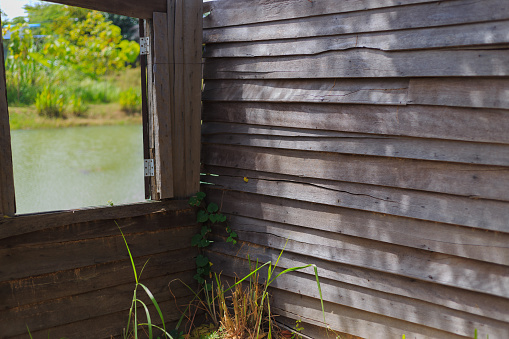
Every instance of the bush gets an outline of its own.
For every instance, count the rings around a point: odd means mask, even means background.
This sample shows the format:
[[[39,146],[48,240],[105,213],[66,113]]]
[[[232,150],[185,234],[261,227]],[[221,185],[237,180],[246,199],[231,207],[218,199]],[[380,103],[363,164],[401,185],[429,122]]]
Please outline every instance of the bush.
[[[119,102],[121,106],[121,110],[129,114],[141,111],[141,95],[132,87],[127,90],[120,93],[119,98]]]
[[[53,90],[46,86],[37,96],[35,103],[38,114],[44,116],[55,118],[56,117],[64,117],[63,113],[65,105],[64,95],[57,90]]]

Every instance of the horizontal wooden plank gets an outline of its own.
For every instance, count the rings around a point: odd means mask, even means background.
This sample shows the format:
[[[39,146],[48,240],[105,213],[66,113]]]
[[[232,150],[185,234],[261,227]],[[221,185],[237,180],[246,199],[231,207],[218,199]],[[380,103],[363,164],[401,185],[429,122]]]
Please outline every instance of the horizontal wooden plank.
[[[415,324],[425,326],[460,335],[468,336],[477,329],[497,337],[503,338],[509,336],[509,323],[494,320],[454,310],[427,302],[380,292],[339,282],[321,277],[320,282],[323,301],[348,307],[358,310],[378,314]],[[292,299],[302,296],[306,296],[316,299],[320,298],[315,276],[302,273],[298,271],[284,274],[278,277],[271,285],[273,294],[277,294],[281,290],[293,293]],[[248,260],[233,259],[229,265],[223,265],[219,268],[223,275],[243,277],[250,273]],[[283,269],[276,269],[274,274],[279,274]]]
[[[204,168],[209,173],[213,173],[220,176],[203,177],[204,181],[216,184],[221,188],[309,202],[366,211],[463,226],[508,233],[507,221],[509,210],[506,202],[502,202],[453,196],[367,185],[308,178],[304,180],[298,176],[291,176],[263,173],[241,169],[208,167]],[[244,177],[249,180],[246,184]]]
[[[125,246],[124,239],[120,236],[112,236],[104,238],[87,239],[79,241],[18,247],[0,250],[0,281],[8,281],[70,269],[77,269],[87,266],[121,260],[128,258],[127,250]],[[199,225],[183,227],[131,235],[126,238],[133,256],[144,256],[164,252],[171,248],[176,250],[190,247],[190,239],[199,229]]]
[[[211,201],[221,201],[222,207],[222,212],[233,215],[229,220],[232,225],[249,225],[250,218],[287,224],[331,232],[425,250],[504,265],[509,265],[509,234],[449,225],[421,220],[397,217],[390,215],[338,207],[291,199],[233,191],[224,191],[216,189],[208,189],[207,193]]]
[[[399,137],[367,134],[336,132],[316,130],[298,129],[279,127],[268,127],[240,124],[218,123],[211,122],[203,124],[202,133],[202,143],[236,145],[270,148],[303,150],[349,154],[356,154],[438,161],[507,166],[509,165],[509,146],[497,144],[486,144],[428,139]]]
[[[487,76],[509,76],[509,70],[506,66],[509,62],[509,54],[504,50],[438,50],[394,51],[388,52],[371,49],[354,49],[336,52],[327,52],[307,57],[297,56],[247,58],[220,58],[206,59],[204,66],[204,79],[275,79],[330,78],[368,78],[391,77],[446,77]]]
[[[213,121],[272,126],[320,130],[418,137],[480,142],[500,143],[509,144],[509,114],[504,110],[469,108],[456,108],[432,106],[337,105],[333,104],[306,104],[266,102],[214,102],[208,101],[203,104],[203,119],[205,123]]]
[[[507,322],[507,311],[508,299],[481,293],[475,293],[462,289],[392,274],[385,272],[374,271],[365,267],[358,267],[329,261],[322,258],[312,257],[302,253],[292,253],[285,250],[278,264],[280,268],[288,268],[302,266],[309,264],[316,264],[320,276],[352,286],[362,287],[376,291],[412,298],[453,309],[496,319]],[[224,268],[234,262],[234,257],[245,259],[249,253],[250,258],[258,258],[261,263],[271,260],[275,263],[280,253],[280,249],[260,247],[254,244],[245,245],[240,250],[218,241],[213,245],[212,250],[207,251],[207,255],[214,261],[217,269]],[[313,267],[302,270],[307,274],[314,275]]]
[[[205,2],[208,6],[207,11],[212,13],[204,19],[204,28],[227,26],[282,20],[335,13],[340,13],[379,8],[399,6],[401,3],[394,0],[387,1],[379,0],[358,0],[343,2],[337,2],[333,0],[324,0],[316,2],[308,2],[296,0],[285,1],[241,0],[223,0],[219,1]],[[406,0],[405,5],[432,2],[436,0]],[[257,11],[250,11],[256,6]]]
[[[136,0],[110,0],[106,1],[96,0],[51,0],[51,2],[72,6],[80,7],[95,10],[121,15],[137,18],[147,19],[151,19],[153,12],[166,12],[166,0],[149,0],[142,3]],[[49,0],[41,0],[45,2]]]
[[[335,304],[326,303],[325,307],[328,311],[326,315],[326,322],[334,331],[345,332],[365,338],[402,338],[404,334],[408,338],[417,339],[466,339],[471,337],[460,336],[431,328],[416,325],[396,319],[386,317],[382,315],[357,311],[354,309]],[[326,327],[324,323],[319,300],[314,299],[304,296],[300,298],[292,298],[292,294],[288,292],[278,291],[271,306],[274,313],[297,319],[301,318],[305,321],[319,326]]]
[[[509,21],[497,21],[451,26],[392,31],[331,36],[320,36],[297,39],[288,39],[261,41],[236,42],[209,44],[205,45],[204,57],[208,58],[229,57],[261,57],[266,56],[315,55],[323,52],[344,50],[355,48],[367,48],[388,51],[422,49],[447,48],[474,46],[478,48],[486,48],[490,45],[505,44],[509,43]]]
[[[313,16],[282,21],[206,29],[204,31],[204,42],[208,43],[286,39],[336,35],[369,32],[391,31],[416,28],[432,27],[481,22],[490,22],[509,19],[509,12],[507,8],[507,3],[503,0],[485,0],[481,2],[473,0],[460,0],[458,1],[447,1],[433,2],[412,6],[401,6],[377,9],[366,11],[362,10],[348,13]],[[242,15],[251,16],[254,11],[248,10]],[[211,16],[218,17],[217,13],[212,12]],[[336,3],[330,8],[339,8]]]
[[[16,308],[1,312],[2,324],[9,325],[4,328],[0,327],[3,337],[8,337],[26,333],[27,324],[33,332],[85,320],[91,317],[97,317],[120,311],[126,311],[126,321],[131,302],[135,284],[134,280],[132,283],[121,285],[111,288],[103,289],[81,294]],[[150,290],[157,301],[164,302],[173,299],[168,289],[168,281],[179,277],[188,284],[193,285],[193,279],[194,271],[187,271],[168,276],[164,276],[146,280],[141,282]],[[192,293],[182,284],[178,289],[173,290],[176,296],[192,299]],[[171,315],[170,320],[176,320],[181,314],[172,306],[164,311]],[[150,301],[146,294],[140,290],[137,296],[148,305]]]
[[[116,236],[120,235],[119,226],[125,235],[162,230],[177,227],[181,227],[196,224],[196,218],[194,214],[186,211],[179,213],[176,211],[160,212],[144,216],[114,220],[102,220],[66,225],[23,234],[2,239],[0,239],[0,248],[10,248],[18,246],[29,246],[43,244],[59,243],[111,236]]]
[[[404,159],[348,155],[320,152],[310,152],[294,150],[265,149],[259,148],[238,146],[204,145],[203,154],[203,163],[210,165],[290,175],[305,178],[315,178],[347,182],[384,186],[450,194],[476,198],[494,199],[508,201],[507,188],[509,184],[509,168],[505,167],[463,164],[445,163]]]
[[[153,202],[133,204],[121,206],[106,207],[83,209],[79,209],[67,211],[35,214],[18,216],[11,218],[3,218],[0,222],[0,239],[51,228],[79,223],[103,220],[118,220],[124,218],[129,218],[163,212],[183,213],[191,215],[195,213],[186,200],[168,200],[161,202]]]
[[[216,81],[206,80],[202,97],[203,101],[251,101],[258,102],[262,101],[281,102],[341,103],[370,104],[405,105],[407,101],[408,80],[374,79],[367,81],[363,79],[331,80],[322,79],[305,81],[291,80],[272,80],[260,81],[252,80],[248,81],[230,80]]]
[[[111,287],[132,282],[134,278],[131,263],[128,259],[57,272],[15,280],[8,281],[0,283],[0,298],[3,302],[0,306],[0,311],[7,309],[35,303],[39,303],[48,300],[62,298],[89,292],[95,290]],[[192,269],[194,265],[193,257],[197,255],[197,248],[188,248],[135,258],[136,267],[140,268],[149,260],[143,271],[143,280],[159,276],[167,275]]]
[[[410,80],[409,94],[408,103],[411,104],[470,107],[484,107],[509,109],[509,78],[497,79],[458,79],[454,78],[446,79],[421,78]]]

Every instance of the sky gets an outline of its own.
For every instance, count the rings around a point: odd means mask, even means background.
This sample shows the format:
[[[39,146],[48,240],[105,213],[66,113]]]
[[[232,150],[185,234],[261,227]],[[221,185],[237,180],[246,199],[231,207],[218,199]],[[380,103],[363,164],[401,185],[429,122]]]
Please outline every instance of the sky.
[[[9,19],[12,19],[18,16],[22,16],[26,15],[26,14],[23,9],[24,4],[33,3],[37,1],[29,0],[0,0],[0,7],[7,15]]]

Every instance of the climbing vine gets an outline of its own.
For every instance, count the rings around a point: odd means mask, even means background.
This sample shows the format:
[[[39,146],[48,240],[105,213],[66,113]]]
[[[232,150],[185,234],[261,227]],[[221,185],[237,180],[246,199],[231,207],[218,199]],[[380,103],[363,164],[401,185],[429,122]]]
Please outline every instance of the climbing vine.
[[[201,249],[208,247],[213,242],[207,237],[212,231],[212,225],[217,224],[225,224],[225,229],[228,235],[227,241],[236,244],[237,234],[233,231],[227,223],[227,219],[225,215],[221,213],[217,204],[212,202],[207,204],[204,200],[207,195],[203,192],[199,192],[190,198],[189,203],[192,206],[199,207],[199,210],[197,214],[197,222],[201,223],[202,225],[200,232],[192,237],[191,244],[192,246],[196,246]],[[204,284],[211,274],[211,263],[208,258],[202,253],[196,257],[197,272],[194,277],[200,284]],[[211,286],[208,282],[205,286],[206,290],[211,290]]]

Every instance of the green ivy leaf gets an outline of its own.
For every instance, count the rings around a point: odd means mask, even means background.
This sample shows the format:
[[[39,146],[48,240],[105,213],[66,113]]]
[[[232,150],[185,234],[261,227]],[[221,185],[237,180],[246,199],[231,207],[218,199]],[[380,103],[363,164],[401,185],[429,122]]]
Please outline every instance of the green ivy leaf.
[[[215,214],[211,214],[209,215],[209,219],[212,223],[216,223],[218,220],[217,215]]]
[[[197,222],[198,222],[202,223],[207,221],[209,219],[209,215],[205,211],[201,210],[197,212]]]
[[[191,241],[191,245],[194,246],[198,246],[201,241],[203,238],[201,234],[197,234],[193,236]]]
[[[193,196],[194,197],[191,197],[189,201],[189,205],[193,206],[197,206],[199,205],[198,200],[197,198]]]
[[[210,229],[206,226],[202,226],[201,231],[202,238],[203,236],[204,238],[209,231],[210,233]]]
[[[199,284],[201,284],[205,282],[205,280],[200,276],[202,275],[196,274],[194,275],[194,279],[198,281]]]
[[[199,244],[198,247],[205,247],[209,246],[210,242],[210,241],[206,239],[202,239]]]
[[[217,214],[218,218],[218,221],[221,222],[225,222],[227,219],[225,215],[221,214]]]
[[[236,238],[238,236],[236,232],[232,231],[230,234],[230,235],[232,238]]]
[[[207,208],[207,211],[210,213],[214,213],[218,211],[219,209],[218,205],[214,203],[210,203]]]
[[[204,269],[202,268],[198,268],[197,271],[198,274],[203,275],[204,273]]]
[[[205,285],[205,289],[208,291],[211,291],[212,289],[212,285],[210,283],[206,283]]]
[[[198,192],[196,195],[196,196],[199,200],[203,200],[206,196],[207,195],[203,192]]]
[[[209,264],[209,260],[208,257],[205,256],[200,254],[201,255],[198,255],[196,259],[196,263],[198,267],[203,267]]]

